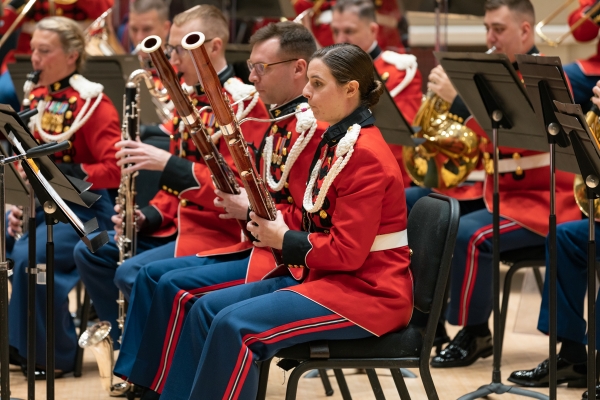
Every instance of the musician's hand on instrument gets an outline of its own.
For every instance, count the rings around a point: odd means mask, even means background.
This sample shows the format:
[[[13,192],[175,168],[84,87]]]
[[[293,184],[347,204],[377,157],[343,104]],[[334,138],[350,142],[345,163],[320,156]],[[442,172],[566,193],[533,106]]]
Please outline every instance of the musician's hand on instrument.
[[[17,171],[21,177],[21,178],[27,182],[28,180],[27,176],[22,166],[21,162],[17,162],[19,163],[16,163],[16,167]]]
[[[117,165],[121,167],[125,164],[134,164],[129,167],[123,169],[122,173],[127,174],[139,170],[144,170],[163,171],[172,154],[167,151],[163,150],[151,145],[136,141],[126,140],[115,143],[115,147],[120,148],[115,155],[118,158]]]
[[[600,107],[600,79],[593,88],[594,97],[591,98],[591,101],[598,107]]]
[[[216,197],[214,201],[214,206],[223,208],[226,214],[219,214],[219,217],[223,219],[231,219],[246,220],[249,204],[248,196],[244,188],[240,188],[240,194],[231,194],[225,193],[217,189],[215,191]]]
[[[11,206],[10,211],[8,215],[8,227],[7,231],[10,236],[14,237],[18,235],[22,234],[23,230],[22,227],[23,223],[22,216],[23,218],[23,213],[22,209],[17,206]]]
[[[136,231],[139,232],[142,228],[146,220],[146,216],[138,209],[137,208],[135,212],[136,216]]]
[[[114,237],[116,241],[118,237],[123,233],[122,230],[122,226],[123,220],[121,214],[121,208],[119,204],[115,205],[114,210],[116,214],[111,217],[111,220],[114,224],[114,229],[116,233]]]
[[[259,217],[253,212],[250,213],[251,220],[247,225],[248,230],[258,241],[253,243],[256,247],[270,247],[276,249],[282,249],[284,235],[289,229],[284,220],[281,211],[277,211],[277,217],[273,222]]]
[[[428,79],[427,89],[432,91],[445,101],[452,103],[457,95],[457,93],[447,75],[441,66],[439,65],[432,69]]]

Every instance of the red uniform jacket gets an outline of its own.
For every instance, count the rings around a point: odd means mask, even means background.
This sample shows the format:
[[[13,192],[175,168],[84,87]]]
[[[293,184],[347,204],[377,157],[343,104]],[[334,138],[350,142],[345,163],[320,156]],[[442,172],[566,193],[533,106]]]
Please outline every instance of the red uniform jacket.
[[[118,113],[108,97],[101,93],[102,87],[85,79],[80,75],[75,74],[66,78],[47,87],[37,87],[30,93],[31,108],[39,108],[40,113],[31,120],[39,121],[42,130],[53,136],[53,140],[58,140],[61,134],[68,136],[68,132],[73,132],[72,136],[65,138],[73,143],[69,149],[54,154],[54,160],[65,174],[93,183],[92,189],[118,188],[120,181],[120,169],[116,164],[115,154],[117,150],[114,146],[121,136]],[[87,100],[89,102],[88,110],[92,110],[87,120],[77,130],[77,123],[73,127],[75,131],[70,130]],[[95,90],[100,90],[101,99],[97,104],[98,94],[88,100],[83,98],[90,89]],[[41,140],[40,133],[37,128],[33,131],[36,139]]]
[[[407,245],[375,251],[370,251],[377,235],[396,233],[405,230],[407,222],[404,190],[399,169],[391,152],[387,150],[381,133],[373,125],[374,119],[366,108],[360,107],[349,116],[337,124],[329,128],[319,146],[313,162],[322,161],[322,166],[313,190],[312,202],[316,199],[323,181],[331,166],[337,159],[336,151],[341,140],[351,126],[359,123],[362,127],[349,161],[334,180],[319,211],[308,213],[304,210],[302,230],[291,230],[285,233],[283,248],[283,259],[290,269],[308,269],[307,279],[299,285],[287,289],[306,297],[378,336],[405,327],[411,318],[413,303],[412,277],[409,268],[409,249]]]
[[[173,155],[167,163],[159,182],[161,189],[142,211],[147,218],[147,224],[143,228],[146,232],[165,237],[177,233],[177,239],[175,253],[176,257],[190,255],[200,251],[237,243],[242,237],[240,228],[236,221],[221,220],[218,215],[222,213],[221,209],[214,206],[215,190],[210,173],[189,135],[184,129],[180,129],[180,119],[176,113],[172,123],[164,126],[171,136],[170,150]],[[259,143],[267,124],[259,122],[247,122],[242,127],[246,140],[250,143]],[[237,171],[225,142],[221,139],[216,146],[237,177]],[[260,99],[247,116],[263,119],[269,117],[264,105]],[[217,129],[212,111],[202,112],[201,116],[210,134]],[[198,85],[197,93],[191,97],[198,108],[208,105],[208,100]],[[230,66],[218,75],[222,84],[233,77],[233,68]],[[244,101],[244,108],[248,107],[250,101]]]
[[[62,4],[54,1],[55,15],[67,17],[76,21],[95,20],[103,13],[113,6],[114,0],[77,0],[71,4]],[[48,0],[38,0],[34,4],[28,14],[24,17],[19,25],[20,26],[30,22],[35,23],[50,15]],[[31,32],[24,32],[19,35],[16,49],[7,55],[2,71],[5,72],[5,64],[8,62],[14,62],[14,54],[30,54],[30,48]],[[20,13],[21,8],[16,10],[11,7],[6,7],[1,20],[3,24],[0,28],[0,35],[4,34],[16,19]]]
[[[573,31],[573,37],[580,42],[588,42],[597,38],[600,28],[597,24],[587,18],[577,29]],[[578,60],[576,61],[585,75],[592,76],[600,75],[600,41],[597,42],[597,53],[591,57],[585,60]],[[569,26],[572,26],[589,8],[595,4],[595,0],[579,0],[580,7],[570,14],[568,18]]]
[[[277,208],[282,213],[286,222],[291,229],[301,229],[301,205],[308,178],[309,167],[318,144],[326,128],[319,122],[311,139],[295,161],[290,171],[286,182],[279,192],[270,191]],[[298,118],[294,116],[274,123],[266,133],[258,152],[257,164],[264,179],[266,175],[263,153],[266,138],[273,135],[273,158],[268,172],[279,182],[282,176],[282,167],[289,169],[288,159],[289,153],[301,133],[296,130]],[[245,241],[229,247],[210,250],[197,254],[201,256],[219,255],[251,250],[251,254],[246,279],[246,283],[260,280],[277,267],[270,248],[253,247],[250,241]],[[306,103],[306,99],[300,96],[294,100],[271,110],[272,117],[279,117],[295,112],[300,103]],[[304,138],[308,135],[310,131],[305,131]]]
[[[404,53],[405,49],[401,39],[399,31],[397,27],[401,17],[401,13],[395,0],[376,0],[374,3],[376,8],[377,18],[379,25],[379,30],[377,40],[382,48]],[[334,44],[332,32],[330,26],[331,17],[330,14],[335,1],[324,1],[316,11],[312,19],[311,27],[313,34],[320,45],[324,47]],[[294,9],[297,15],[310,8],[314,9],[315,5],[312,0],[293,0]]]
[[[422,82],[422,77],[420,72],[417,68],[416,58],[412,55],[395,53],[390,51],[382,52],[380,47],[376,46],[370,53],[374,61],[375,68],[385,85],[387,89],[393,96],[394,102],[409,123],[412,122],[422,102],[422,94],[421,90]],[[404,184],[409,185],[411,180],[404,167],[402,159],[402,146],[398,145],[389,145],[401,169]]]

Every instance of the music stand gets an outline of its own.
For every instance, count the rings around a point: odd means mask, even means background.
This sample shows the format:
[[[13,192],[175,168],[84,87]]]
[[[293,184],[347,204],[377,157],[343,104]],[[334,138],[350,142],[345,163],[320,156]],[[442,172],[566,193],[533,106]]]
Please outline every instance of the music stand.
[[[397,107],[387,88],[385,89],[376,105],[372,107],[371,111],[376,120],[375,125],[381,132],[385,140],[389,144],[415,147],[416,143],[412,136],[415,130]]]
[[[55,146],[48,143],[38,146],[36,141],[16,112],[10,106],[0,105],[0,130],[11,145],[16,156],[1,160],[3,164],[20,160],[30,183],[37,197],[44,208],[48,236],[46,248],[47,301],[46,362],[47,399],[54,400],[54,380],[55,376],[54,367],[54,258],[53,225],[61,221],[71,225],[90,250],[94,252],[108,241],[108,234],[104,231],[91,239],[87,236],[99,228],[95,218],[83,223],[64,201],[67,200],[85,207],[91,207],[101,196],[81,190],[90,184],[74,185],[58,168],[47,155],[55,152],[69,144],[64,142]],[[7,265],[5,259],[4,199],[0,199],[0,206],[2,225],[0,252],[0,270],[6,269]],[[7,353],[2,350],[2,357],[8,357]],[[3,346],[8,347],[8,339]],[[27,368],[35,368],[35,363]],[[8,398],[3,392],[3,398]],[[35,157],[37,162],[32,161]]]
[[[459,400],[475,399],[489,395],[507,393],[541,399],[548,399],[546,395],[512,386],[504,385],[501,380],[501,361],[502,341],[499,333],[502,327],[499,305],[500,278],[499,273],[499,246],[500,242],[499,227],[498,150],[499,144],[539,151],[547,151],[547,141],[544,134],[540,134],[533,109],[519,78],[505,54],[457,53],[433,52],[437,59],[444,69],[459,94],[482,128],[492,136],[494,173],[493,178],[493,323],[494,326],[492,382],[471,393],[461,396]]]
[[[596,340],[596,268],[595,263],[596,257],[594,209],[594,200],[600,196],[600,152],[598,140],[590,130],[580,105],[562,103],[553,101],[557,111],[555,114],[561,129],[567,133],[582,176],[586,185],[588,202],[589,224],[589,236],[587,253],[588,283],[588,344],[587,375],[588,397],[595,396],[596,368],[595,360]],[[551,125],[549,130],[558,128]]]
[[[559,57],[547,57],[527,55],[516,55],[522,77],[542,130],[546,133],[549,146],[550,164],[550,204],[549,227],[549,315],[549,399],[556,399],[557,373],[557,355],[556,351],[557,337],[557,249],[556,245],[555,174],[556,168],[570,172],[578,173],[579,169],[570,145],[568,137],[558,122],[553,101],[557,100],[564,103],[574,103],[570,92]],[[561,166],[557,163],[559,157]],[[593,377],[595,375],[591,367]],[[592,355],[595,351],[590,351]]]

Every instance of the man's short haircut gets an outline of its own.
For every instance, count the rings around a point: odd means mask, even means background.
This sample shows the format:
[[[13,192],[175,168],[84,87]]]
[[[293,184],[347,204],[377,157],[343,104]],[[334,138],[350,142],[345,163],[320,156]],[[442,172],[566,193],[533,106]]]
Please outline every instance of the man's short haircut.
[[[529,21],[533,25],[535,22],[535,13],[534,8],[530,0],[486,0],[484,7],[486,12],[495,10],[505,6],[512,12],[515,12],[524,15]]]
[[[173,25],[180,27],[190,21],[195,20],[199,21],[202,25],[206,39],[211,39],[217,37],[221,39],[226,44],[229,40],[229,27],[227,19],[221,11],[215,6],[204,4],[195,6],[175,16],[173,20]]]
[[[280,56],[287,58],[297,58],[306,60],[308,62],[313,54],[317,49],[315,40],[311,33],[302,25],[291,21],[285,21],[283,22],[273,23],[263,27],[256,31],[250,39],[250,44],[254,46],[255,44],[263,42],[273,38],[279,39],[280,47]]]
[[[332,9],[340,13],[347,11],[355,12],[360,19],[366,20],[370,22],[376,22],[376,18],[375,7],[372,0],[340,0],[335,3]]]
[[[169,19],[169,8],[165,0],[134,0],[130,5],[130,12],[138,14],[143,14],[151,11],[156,10],[159,17],[161,21],[165,21]]]

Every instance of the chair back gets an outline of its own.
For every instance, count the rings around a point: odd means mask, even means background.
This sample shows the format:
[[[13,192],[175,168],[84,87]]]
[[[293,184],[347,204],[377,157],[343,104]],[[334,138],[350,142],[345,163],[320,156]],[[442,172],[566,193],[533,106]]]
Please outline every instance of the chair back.
[[[436,327],[445,299],[445,292],[458,229],[460,215],[458,200],[434,193],[420,199],[415,204],[410,213],[407,226],[409,247],[412,251],[411,264],[414,286],[414,307],[423,312],[429,314],[422,350],[429,356],[433,342]]]

